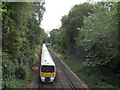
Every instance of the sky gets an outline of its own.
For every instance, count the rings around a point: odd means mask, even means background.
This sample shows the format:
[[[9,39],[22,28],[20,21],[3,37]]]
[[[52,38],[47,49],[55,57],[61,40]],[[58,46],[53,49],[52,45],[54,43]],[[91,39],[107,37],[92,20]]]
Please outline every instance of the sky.
[[[44,29],[46,33],[49,33],[51,30],[59,28],[61,26],[61,22],[62,16],[67,15],[71,9],[74,5],[82,3],[87,2],[87,0],[45,0],[45,5],[46,11],[43,16],[43,19],[40,26]],[[99,0],[93,0],[96,1],[101,1]]]

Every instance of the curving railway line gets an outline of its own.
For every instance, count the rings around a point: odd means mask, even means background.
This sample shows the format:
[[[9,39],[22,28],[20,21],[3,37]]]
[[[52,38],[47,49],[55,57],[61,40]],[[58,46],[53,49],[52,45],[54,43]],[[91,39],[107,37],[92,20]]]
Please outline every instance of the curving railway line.
[[[34,72],[35,74],[35,76],[33,76],[34,80],[31,84],[31,87],[29,88],[36,88],[38,90],[48,90],[46,89],[54,90],[58,89],[65,90],[80,90],[85,89],[83,90],[88,90],[88,88],[75,74],[68,68],[66,64],[64,64],[64,62],[58,58],[56,54],[49,48],[48,49],[49,51],[51,56],[53,59],[56,65],[56,77],[54,81],[55,82],[49,83],[45,83],[40,81],[39,72],[40,74],[39,70],[40,66],[40,59],[36,66],[37,70],[36,68]]]

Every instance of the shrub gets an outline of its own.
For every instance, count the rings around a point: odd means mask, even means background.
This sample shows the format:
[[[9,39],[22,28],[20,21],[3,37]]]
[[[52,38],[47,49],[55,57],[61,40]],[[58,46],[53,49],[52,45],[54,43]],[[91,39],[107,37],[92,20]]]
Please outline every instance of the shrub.
[[[16,77],[20,79],[23,79],[24,80],[26,76],[26,69],[25,71],[24,67],[20,66],[17,68],[16,67],[15,73]]]

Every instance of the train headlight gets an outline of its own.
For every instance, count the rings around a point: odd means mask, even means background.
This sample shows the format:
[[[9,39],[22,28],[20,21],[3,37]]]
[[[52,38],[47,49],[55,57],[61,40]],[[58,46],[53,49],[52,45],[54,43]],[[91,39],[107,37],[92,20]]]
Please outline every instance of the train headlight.
[[[41,72],[41,76],[44,76],[44,74],[45,73]]]
[[[54,77],[54,74],[50,75],[53,77]]]
[[[41,74],[41,76],[44,76],[44,74]]]

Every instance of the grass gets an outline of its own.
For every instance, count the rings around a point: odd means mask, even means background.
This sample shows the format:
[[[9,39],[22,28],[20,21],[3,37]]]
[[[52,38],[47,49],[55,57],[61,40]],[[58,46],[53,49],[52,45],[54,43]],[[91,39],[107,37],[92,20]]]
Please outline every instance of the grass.
[[[115,81],[116,80],[112,81],[111,74],[108,70],[104,69],[106,70],[102,70],[105,72],[102,74],[101,74],[95,71],[90,67],[86,66],[77,60],[76,59],[74,56],[66,53],[62,54],[64,53],[58,53],[57,50],[54,50],[61,60],[63,60],[74,73],[83,81],[87,84],[89,88],[104,88],[102,89],[107,88],[116,88],[119,86],[117,85],[109,83],[112,82],[110,81],[115,82]],[[108,73],[106,72],[105,71],[108,71]]]

